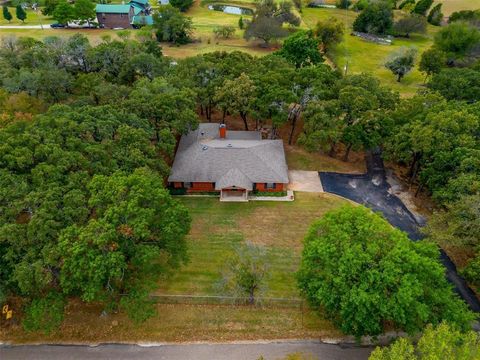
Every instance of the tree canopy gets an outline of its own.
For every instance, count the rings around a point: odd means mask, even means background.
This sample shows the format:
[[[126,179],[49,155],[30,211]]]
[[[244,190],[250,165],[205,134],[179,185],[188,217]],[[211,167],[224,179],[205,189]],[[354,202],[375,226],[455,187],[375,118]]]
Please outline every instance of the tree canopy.
[[[377,347],[368,360],[416,360],[439,359],[453,359],[472,360],[477,359],[480,353],[480,339],[477,333],[471,331],[463,333],[446,323],[443,323],[435,327],[429,324],[415,346],[409,339],[402,338],[396,341],[390,346],[383,348]]]
[[[297,67],[313,65],[323,62],[323,58],[319,51],[319,40],[313,36],[312,31],[299,31],[285,39],[281,49],[276,53],[283,57]]]
[[[373,1],[368,3],[367,5],[356,18],[353,24],[353,30],[355,31],[380,35],[388,34],[391,32],[393,25],[393,14],[391,4],[387,1],[381,0],[379,1]]]
[[[440,262],[438,249],[431,243],[410,241],[405,233],[393,228],[380,216],[363,207],[347,206],[330,212],[312,225],[304,241],[304,247],[298,280],[302,293],[314,308],[321,310],[338,325],[343,332],[357,336],[368,335],[377,335],[383,332],[385,323],[391,324],[394,328],[404,330],[412,334],[423,329],[428,323],[439,324],[445,319],[466,329],[473,318],[466,305],[453,291],[445,276],[443,267]]]

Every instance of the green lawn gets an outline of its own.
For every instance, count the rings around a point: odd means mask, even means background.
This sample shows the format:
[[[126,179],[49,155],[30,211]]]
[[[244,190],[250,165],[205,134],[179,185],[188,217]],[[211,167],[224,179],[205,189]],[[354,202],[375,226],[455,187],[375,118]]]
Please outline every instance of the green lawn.
[[[192,230],[188,237],[189,245],[190,262],[171,278],[161,281],[157,293],[166,294],[223,295],[216,285],[221,278],[221,271],[226,258],[232,253],[235,245],[246,241],[266,246],[267,252],[269,272],[266,291],[262,296],[271,297],[298,297],[294,274],[298,267],[303,239],[310,224],[328,211],[342,205],[347,202],[329,194],[296,193],[295,202],[260,202],[238,203],[222,203],[216,198],[180,198],[188,208],[193,218]]]
[[[456,11],[465,10],[475,10],[480,9],[480,0],[437,0],[436,3],[440,3],[439,2],[443,3],[442,10],[445,16],[449,16],[452,13]]]
[[[27,17],[24,23],[16,18],[16,11],[15,7],[9,7],[9,10],[13,17],[10,23],[2,17],[4,15],[0,15],[0,26],[9,25],[31,25],[50,24],[54,21],[51,18],[43,15],[40,10],[36,12],[31,10],[27,10]],[[3,30],[1,30],[1,31],[3,35]]]
[[[433,41],[433,34],[439,29],[432,26],[428,26],[428,34],[424,35],[415,35],[408,39],[395,39],[393,45],[381,45],[369,42],[357,37],[350,35],[351,31],[351,26],[356,16],[356,12],[333,9],[319,9],[305,8],[304,13],[303,20],[306,27],[312,28],[318,20],[333,17],[339,19],[348,27],[344,37],[344,41],[331,52],[332,59],[337,66],[344,71],[348,62],[348,73],[371,73],[380,79],[382,83],[398,91],[405,96],[410,96],[414,94],[422,87],[423,79],[423,75],[419,72],[417,68],[405,77],[402,81],[402,83],[398,83],[389,70],[385,69],[384,64],[389,55],[402,47],[414,47],[418,49],[418,61],[420,58],[421,53],[430,47]]]
[[[343,173],[365,173],[366,171],[365,162],[363,153],[359,153],[351,152],[348,162],[342,161],[341,158],[344,154],[336,154],[335,158],[329,156],[325,154],[312,152],[308,152],[300,146],[293,146],[285,145],[285,150],[288,167],[291,170],[323,171],[327,171]]]

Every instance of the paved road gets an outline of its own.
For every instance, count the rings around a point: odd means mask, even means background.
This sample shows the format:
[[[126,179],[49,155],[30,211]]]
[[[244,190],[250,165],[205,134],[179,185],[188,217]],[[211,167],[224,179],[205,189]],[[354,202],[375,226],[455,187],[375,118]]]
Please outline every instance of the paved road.
[[[283,359],[287,354],[296,353],[304,353],[320,360],[367,360],[372,348],[359,348],[355,347],[343,348],[337,345],[331,345],[313,341],[294,341],[290,342],[231,344],[200,344],[166,345],[147,347],[142,347],[134,345],[102,345],[94,347],[84,346],[50,346],[46,345],[34,346],[28,346],[0,347],[0,360],[27,360],[31,359],[40,360],[87,360],[94,359],[131,360],[135,359],[182,360],[186,359],[199,360],[257,360],[261,355],[265,360]]]
[[[0,26],[0,30],[3,29],[51,29],[50,24],[44,24],[42,25],[6,25]]]
[[[367,174],[361,175],[356,175],[332,173],[320,173],[322,184],[325,191],[342,196],[369,207],[376,211],[382,212],[386,219],[394,226],[406,232],[412,240],[420,240],[422,236],[418,229],[419,224],[415,218],[399,198],[389,192],[390,186],[387,181],[384,166],[380,154],[369,153],[366,158],[367,162]],[[446,275],[448,279],[454,286],[456,291],[465,301],[473,311],[480,312],[480,302],[473,292],[468,286],[462,277],[458,275],[456,268],[454,264],[444,251],[441,251],[441,260],[446,268]]]

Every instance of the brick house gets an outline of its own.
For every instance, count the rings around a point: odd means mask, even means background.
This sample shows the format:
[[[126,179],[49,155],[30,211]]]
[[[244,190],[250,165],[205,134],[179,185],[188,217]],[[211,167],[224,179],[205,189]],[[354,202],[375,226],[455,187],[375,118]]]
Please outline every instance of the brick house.
[[[204,123],[199,125],[199,128],[181,137],[177,151],[168,181],[171,188],[182,189],[189,193],[202,192],[220,192],[220,201],[247,201],[249,192],[253,191],[270,192],[280,192],[285,190],[289,181],[288,172],[282,140],[263,140],[260,131],[227,131],[226,126],[213,123]]]
[[[151,8],[147,0],[133,0],[126,4],[96,4],[96,12],[98,23],[105,28],[122,28],[127,29],[139,24],[150,25],[153,21],[150,14]]]

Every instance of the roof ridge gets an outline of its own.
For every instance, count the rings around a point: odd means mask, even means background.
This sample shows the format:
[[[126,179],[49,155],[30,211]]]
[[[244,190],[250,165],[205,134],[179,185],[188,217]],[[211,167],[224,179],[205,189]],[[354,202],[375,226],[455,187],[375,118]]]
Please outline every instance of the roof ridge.
[[[252,149],[257,147],[258,146],[253,146],[255,147],[249,148],[244,149],[248,151],[252,154],[257,158],[267,167],[280,178],[283,176],[280,174],[274,169],[266,162],[253,151],[252,150]]]

